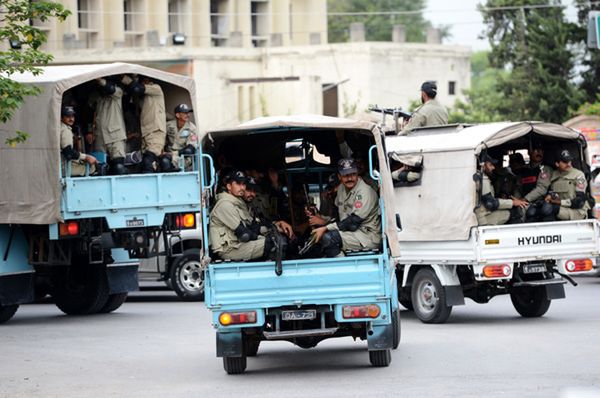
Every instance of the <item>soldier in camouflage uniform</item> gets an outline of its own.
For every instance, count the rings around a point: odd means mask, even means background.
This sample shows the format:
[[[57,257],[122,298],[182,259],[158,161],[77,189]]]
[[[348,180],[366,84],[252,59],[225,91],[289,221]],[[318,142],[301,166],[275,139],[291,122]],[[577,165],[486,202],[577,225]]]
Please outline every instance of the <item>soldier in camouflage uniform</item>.
[[[545,197],[543,206],[539,210],[543,221],[551,221],[555,219],[562,220],[579,220],[587,218],[587,214],[590,207],[586,199],[587,182],[584,173],[572,166],[573,157],[568,150],[561,151],[555,164],[556,168],[552,173],[550,180],[550,189],[548,193]]]
[[[61,152],[66,161],[70,161],[71,167],[71,176],[85,176],[85,167],[84,163],[90,164],[90,174],[95,171],[95,165],[97,165],[97,159],[93,156],[82,153],[74,149],[72,128],[75,118],[75,111],[73,107],[69,106],[64,106],[61,111],[60,147],[61,148]]]
[[[179,104],[174,108],[175,119],[168,121],[166,125],[167,133],[166,139],[165,152],[171,154],[172,158],[172,167],[170,171],[175,171],[179,169],[179,155],[195,155],[198,144],[198,140],[196,132],[196,126],[189,119],[189,114],[194,111],[185,104]],[[191,170],[191,159],[187,156],[185,167],[187,171]],[[169,165],[167,162],[163,165],[161,160],[161,169],[164,171],[169,171]]]
[[[407,132],[419,127],[426,127],[431,126],[444,125],[448,123],[448,113],[445,107],[435,99],[437,95],[437,86],[435,82],[431,81],[425,81],[421,87],[421,99],[423,104],[414,111],[408,122],[403,128],[403,132]]]
[[[528,203],[524,200],[515,198],[509,199],[499,199],[495,197],[494,188],[489,178],[493,173],[499,161],[486,154],[483,157],[483,169],[484,173],[482,178],[481,199],[479,207],[475,209],[478,225],[482,226],[487,225],[498,225],[505,224],[511,217],[511,209],[514,207],[524,208]]]
[[[341,184],[337,191],[335,202],[339,216],[339,221],[317,228],[313,231],[317,242],[321,242],[323,253],[328,257],[334,257],[340,254],[340,250],[377,249],[381,242],[381,225],[378,195],[371,187],[360,178],[355,160],[350,159],[341,159],[338,164],[338,173]]]

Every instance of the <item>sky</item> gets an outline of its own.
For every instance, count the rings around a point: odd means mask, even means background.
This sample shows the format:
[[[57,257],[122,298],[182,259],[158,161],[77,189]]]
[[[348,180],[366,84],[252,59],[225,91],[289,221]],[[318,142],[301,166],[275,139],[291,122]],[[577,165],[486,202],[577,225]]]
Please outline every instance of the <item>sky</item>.
[[[443,42],[449,44],[465,45],[471,47],[474,51],[490,49],[486,39],[481,39],[477,37],[482,35],[485,29],[482,19],[481,14],[476,10],[477,4],[485,2],[482,0],[427,0],[427,9],[425,13],[425,17],[432,22],[434,26],[445,25],[450,25],[452,37]],[[568,19],[574,20],[576,16],[575,10],[572,6],[572,1],[563,1],[568,7],[566,13]]]

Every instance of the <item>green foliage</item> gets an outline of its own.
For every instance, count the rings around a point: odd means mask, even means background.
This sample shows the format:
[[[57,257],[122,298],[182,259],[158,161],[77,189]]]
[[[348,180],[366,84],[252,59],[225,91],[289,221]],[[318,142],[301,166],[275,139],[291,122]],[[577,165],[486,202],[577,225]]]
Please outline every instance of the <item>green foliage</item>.
[[[491,66],[511,73],[501,75],[494,85],[501,101],[493,108],[502,118],[512,120],[540,120],[561,123],[568,117],[572,109],[580,103],[581,97],[573,82],[573,58],[569,47],[573,31],[564,18],[564,9],[559,7],[547,8],[532,8],[493,10],[482,9],[482,14],[487,25],[487,34],[492,50],[489,56]],[[535,0],[488,0],[484,7],[496,7],[526,5],[555,4],[555,2]]]
[[[399,15],[356,15],[340,16],[334,15],[328,17],[328,42],[347,42],[349,38],[349,25],[354,22],[361,22],[365,24],[366,36],[366,41],[391,41],[393,25],[404,25],[406,30],[406,41],[411,42],[424,42],[426,37],[426,28],[432,24],[425,20],[422,12],[426,4],[426,0],[328,0],[328,13],[368,13],[392,11],[414,11],[415,13]],[[449,27],[444,26],[440,28],[442,39],[449,36]]]
[[[596,11],[600,10],[600,3],[592,3],[588,0],[575,0],[574,4],[577,10],[577,23],[572,24],[572,31],[573,49],[579,61],[578,70],[579,79],[581,79],[580,86],[585,96],[585,100],[589,102],[597,101],[597,92],[600,85],[600,50],[587,48],[587,33],[588,15],[590,11]]]
[[[40,46],[47,41],[45,32],[29,23],[34,20],[45,22],[52,18],[56,18],[62,22],[71,13],[60,4],[55,2],[20,0],[3,0],[0,15],[0,42],[9,42],[20,43],[22,49],[9,49],[0,53],[0,122],[5,123],[12,117],[15,111],[22,103],[26,96],[39,94],[37,87],[25,86],[14,81],[9,78],[11,74],[29,72],[35,75],[40,73],[39,65],[45,65],[52,60],[52,56],[41,51]],[[6,144],[12,146],[25,141],[28,134],[21,132],[16,132],[16,137],[6,139]]]

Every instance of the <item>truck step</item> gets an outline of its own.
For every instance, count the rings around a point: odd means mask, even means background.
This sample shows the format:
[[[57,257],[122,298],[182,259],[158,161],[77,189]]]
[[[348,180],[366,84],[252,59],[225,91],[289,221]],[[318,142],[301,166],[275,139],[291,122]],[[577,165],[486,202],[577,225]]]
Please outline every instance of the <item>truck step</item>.
[[[559,278],[547,279],[549,280],[528,281],[516,282],[511,285],[514,287],[524,287],[531,286],[529,287],[540,286],[559,284],[565,284],[568,282],[562,278],[558,277]]]
[[[263,332],[264,337],[269,340],[274,340],[287,339],[297,337],[320,336],[327,336],[332,335],[340,328],[336,327],[331,328],[314,329],[302,330],[281,331],[277,332]]]

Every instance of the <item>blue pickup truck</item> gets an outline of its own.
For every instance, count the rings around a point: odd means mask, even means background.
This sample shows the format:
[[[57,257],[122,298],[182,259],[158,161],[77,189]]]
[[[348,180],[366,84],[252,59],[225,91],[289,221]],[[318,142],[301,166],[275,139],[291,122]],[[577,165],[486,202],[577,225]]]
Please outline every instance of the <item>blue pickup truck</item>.
[[[70,315],[112,312],[123,304],[129,291],[137,289],[137,259],[159,256],[156,242],[178,234],[184,228],[195,228],[196,216],[200,209],[200,190],[199,153],[192,157],[193,168],[173,173],[142,174],[134,172],[119,176],[90,175],[71,177],[70,166],[61,159],[60,142],[61,107],[68,101],[76,101],[80,110],[85,107],[95,79],[126,74],[148,76],[163,88],[167,111],[182,102],[193,104],[195,97],[194,82],[189,78],[136,65],[116,63],[101,65],[54,66],[43,68],[40,75],[26,74],[11,76],[15,81],[39,87],[40,94],[28,98],[12,118],[0,127],[0,184],[3,188],[0,192],[0,323],[12,318],[19,305],[50,294],[59,309]],[[19,130],[29,135],[26,141],[13,147],[4,144],[7,138],[13,137]],[[90,116],[88,122],[90,129],[94,118]],[[161,247],[170,247],[167,242]]]
[[[274,261],[224,261],[211,253],[207,243],[210,239],[204,239],[205,289],[205,304],[212,312],[212,322],[217,334],[217,356],[222,357],[225,371],[230,374],[244,373],[248,357],[256,356],[262,342],[284,340],[308,350],[327,338],[346,337],[367,341],[370,362],[374,366],[389,366],[392,350],[398,347],[400,339],[400,323],[395,264],[391,259],[387,230],[394,232],[395,228],[388,228],[385,202],[391,193],[388,187],[379,190],[383,243],[378,249],[349,252],[334,258],[291,256],[278,264]],[[339,138],[343,137],[356,153],[365,155],[366,177],[377,187],[376,178],[391,178],[386,166],[378,173],[377,167],[386,162],[381,145],[381,133],[375,124],[320,116],[302,117],[260,118],[232,130],[209,132],[203,141],[204,158],[220,159],[214,171],[211,161],[204,161],[207,185],[202,187],[205,192],[214,192],[216,176],[224,164],[246,170],[250,169],[265,170],[272,168],[278,169],[288,211],[288,220],[298,235],[307,234],[307,224],[302,219],[302,192],[318,205],[327,177],[337,171],[337,160],[349,149],[346,143],[340,145]],[[209,214],[215,200],[207,195],[203,210],[204,236],[208,233]]]

